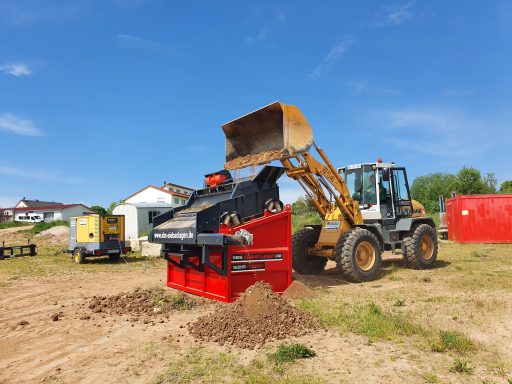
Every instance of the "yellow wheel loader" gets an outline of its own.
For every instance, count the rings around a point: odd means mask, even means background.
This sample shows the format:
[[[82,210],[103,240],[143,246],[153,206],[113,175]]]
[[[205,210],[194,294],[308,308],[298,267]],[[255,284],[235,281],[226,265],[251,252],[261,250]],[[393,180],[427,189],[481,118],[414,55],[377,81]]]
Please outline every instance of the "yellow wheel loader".
[[[381,257],[384,250],[394,251],[400,248],[407,266],[419,269],[432,267],[437,257],[437,238],[433,219],[426,217],[422,205],[411,199],[405,168],[382,162],[358,164],[336,169],[321,148],[314,143],[311,126],[296,106],[275,102],[265,107],[222,125],[226,138],[226,169],[235,169],[264,164],[277,159],[281,162],[288,176],[298,182],[323,220],[323,224],[308,226],[294,234],[292,240],[293,268],[299,274],[318,274],[323,271],[328,260],[334,260],[346,279],[353,282],[371,281],[377,278],[381,265]],[[313,151],[319,156],[320,161],[314,156]]]

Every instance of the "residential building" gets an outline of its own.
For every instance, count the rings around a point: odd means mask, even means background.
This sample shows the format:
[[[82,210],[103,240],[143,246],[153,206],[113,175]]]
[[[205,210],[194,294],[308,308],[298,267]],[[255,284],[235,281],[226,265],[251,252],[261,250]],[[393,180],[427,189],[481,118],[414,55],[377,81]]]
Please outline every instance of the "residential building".
[[[135,239],[147,235],[152,228],[153,219],[154,217],[167,212],[173,208],[173,205],[169,203],[134,203],[125,202],[119,204],[114,207],[112,213],[118,215],[125,215],[125,239]]]
[[[51,202],[47,201],[33,200],[29,200],[24,197],[13,207],[16,208],[21,208],[38,207],[47,206],[64,205],[62,204],[64,203],[51,201]]]
[[[174,207],[185,205],[189,197],[193,190],[187,187],[187,191],[192,191],[189,193],[184,193],[183,187],[177,189],[183,192],[178,192],[175,190],[172,191],[168,189],[161,188],[151,185],[150,185],[136,192],[123,200],[123,202],[128,203],[167,203]]]
[[[18,221],[18,217],[35,216],[39,216],[43,218],[45,222],[48,222],[58,220],[68,220],[72,217],[95,213],[90,208],[82,204],[67,204],[57,203],[55,204],[50,204],[41,206],[23,207],[19,207],[11,208],[13,215],[14,221]]]
[[[187,195],[187,196],[191,195],[194,190],[194,189],[180,185],[171,183],[167,183],[165,180],[162,189],[172,192],[174,192]]]

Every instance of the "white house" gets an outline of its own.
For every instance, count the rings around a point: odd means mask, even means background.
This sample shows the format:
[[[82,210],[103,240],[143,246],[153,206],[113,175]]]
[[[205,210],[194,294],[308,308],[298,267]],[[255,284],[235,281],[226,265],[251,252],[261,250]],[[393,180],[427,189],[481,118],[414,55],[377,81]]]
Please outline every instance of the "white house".
[[[151,230],[154,217],[169,211],[173,208],[173,205],[169,203],[132,203],[127,202],[116,205],[113,209],[112,213],[118,215],[125,215],[125,233],[126,239],[135,239],[145,235]]]
[[[90,208],[82,204],[68,204],[56,203],[58,204],[33,206],[25,207],[20,207],[12,208],[14,219],[14,221],[20,221],[20,217],[33,216],[39,216],[45,220],[46,222],[58,220],[68,220],[72,217],[95,213]]]
[[[183,193],[169,190],[150,185],[133,194],[123,200],[126,203],[164,203],[171,204],[172,207],[176,207],[180,206],[185,205],[191,193]]]

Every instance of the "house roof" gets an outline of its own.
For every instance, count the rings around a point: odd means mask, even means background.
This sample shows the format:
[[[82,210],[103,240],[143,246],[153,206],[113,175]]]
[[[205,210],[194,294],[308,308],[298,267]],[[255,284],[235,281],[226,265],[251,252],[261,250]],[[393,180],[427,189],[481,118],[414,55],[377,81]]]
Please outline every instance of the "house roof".
[[[153,185],[149,185],[132,194],[124,199],[123,200],[125,201],[143,191],[149,188],[153,188],[168,194],[180,197],[184,197],[188,198],[190,196],[185,194],[169,191],[162,188],[157,187]]]
[[[58,204],[54,204],[42,206],[33,207],[29,207],[15,208],[13,210],[17,212],[22,211],[44,210],[61,210],[77,206],[82,206],[87,209],[92,211],[90,208],[82,204],[64,204],[60,203]]]
[[[34,200],[21,199],[18,203],[22,202],[28,207],[35,207],[60,205],[64,205],[63,203],[57,202],[50,202],[46,201]]]
[[[143,202],[141,203],[124,203],[116,205],[116,207],[123,204],[130,205],[139,208],[173,208],[173,205],[169,203],[147,203]]]
[[[173,183],[169,182],[165,182],[164,187],[168,185],[177,187],[192,191],[194,191],[194,188],[188,187]]]

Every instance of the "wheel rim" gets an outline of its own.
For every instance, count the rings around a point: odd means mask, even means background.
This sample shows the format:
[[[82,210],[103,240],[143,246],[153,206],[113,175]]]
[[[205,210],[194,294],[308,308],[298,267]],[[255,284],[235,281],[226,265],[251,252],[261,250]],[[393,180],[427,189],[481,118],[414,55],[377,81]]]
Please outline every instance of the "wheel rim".
[[[426,234],[422,237],[420,244],[420,251],[422,258],[426,260],[430,260],[433,256],[434,252],[434,242],[432,238]]]
[[[356,263],[359,268],[364,271],[368,271],[374,266],[376,258],[376,253],[375,249],[371,243],[363,241],[358,246],[356,250]]]
[[[74,253],[74,261],[78,263],[80,260],[80,251],[78,250],[77,249]]]

